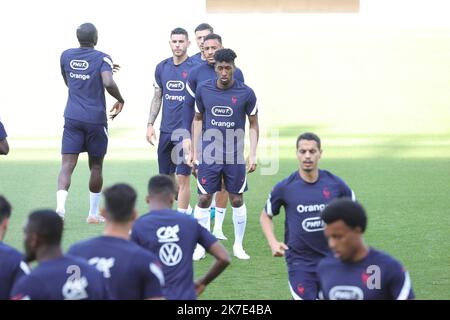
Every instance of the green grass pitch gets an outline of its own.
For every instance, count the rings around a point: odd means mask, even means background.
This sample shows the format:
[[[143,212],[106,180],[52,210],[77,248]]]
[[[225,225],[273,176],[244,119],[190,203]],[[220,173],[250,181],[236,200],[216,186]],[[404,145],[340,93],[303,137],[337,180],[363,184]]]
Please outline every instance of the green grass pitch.
[[[443,140],[448,141],[449,137],[420,136],[343,135],[331,134],[322,135],[324,152],[320,167],[339,175],[349,184],[368,211],[369,223],[365,238],[368,244],[388,252],[401,261],[410,272],[417,299],[449,299],[450,277],[447,271],[450,260],[448,245],[450,241],[450,197],[448,191],[450,176],[450,159],[447,151],[439,146]],[[248,220],[245,247],[252,258],[248,261],[233,260],[229,268],[206,289],[201,299],[291,299],[287,283],[287,274],[284,259],[271,257],[269,248],[259,226],[259,216],[272,186],[298,168],[293,147],[299,130],[294,127],[280,128],[280,158],[278,174],[270,176],[260,176],[260,170],[249,176],[249,190],[245,195],[248,212]],[[56,181],[60,166],[58,150],[23,150],[13,151],[9,156],[0,159],[0,193],[5,195],[13,204],[13,214],[5,241],[22,250],[22,228],[28,213],[35,208],[55,208]],[[86,158],[81,158],[74,173],[68,200],[63,246],[66,250],[71,243],[102,233],[102,226],[88,225],[84,222],[88,211],[88,171]],[[145,195],[148,178],[157,172],[156,162],[152,160],[117,160],[113,153],[105,160],[104,175],[104,186],[119,182],[131,183],[138,191],[138,210],[140,214],[146,213]],[[230,206],[228,208],[223,230],[230,240],[222,242],[231,251],[233,241],[233,231]],[[209,258],[195,263],[195,272],[197,276],[203,273],[213,261]],[[282,213],[273,220],[280,240],[283,236],[284,214]],[[132,159],[135,149],[116,151],[121,154],[129,152]],[[193,190],[191,205],[195,204],[196,194]],[[54,160],[42,159],[43,154]]]

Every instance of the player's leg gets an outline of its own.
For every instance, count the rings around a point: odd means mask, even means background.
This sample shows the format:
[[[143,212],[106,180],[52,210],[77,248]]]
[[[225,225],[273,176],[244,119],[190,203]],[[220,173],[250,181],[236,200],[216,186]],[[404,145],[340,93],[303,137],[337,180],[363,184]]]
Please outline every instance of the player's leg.
[[[171,139],[171,134],[161,132],[160,135],[157,152],[158,158],[158,162],[159,174],[173,175],[176,167],[172,161],[171,157],[171,153],[173,146]]]
[[[89,199],[90,207],[87,222],[94,224],[104,222],[104,218],[100,216],[100,206],[101,194],[103,183],[103,160],[106,153],[107,152],[108,140],[107,128],[102,125],[96,125],[86,124],[85,129],[87,133],[86,146],[88,153],[88,160],[90,172],[89,187],[90,195]]]
[[[62,163],[60,171],[58,178],[58,189],[56,194],[57,202],[56,211],[60,217],[64,219],[65,213],[65,205],[67,198],[71,182],[71,177],[78,160],[78,154],[62,154]]]
[[[178,170],[178,167],[177,169],[177,179],[179,188],[178,191],[178,211],[186,214],[191,215],[193,211],[192,207],[190,205],[190,172],[187,176],[184,171],[185,170]],[[186,171],[190,171],[188,166],[189,169],[186,169]]]
[[[246,228],[247,218],[247,210],[244,201],[243,193],[247,190],[247,181],[245,164],[227,164],[224,168],[224,177],[225,187],[229,194],[230,202],[232,207],[234,231],[235,239],[233,249],[234,256],[240,259],[250,259],[250,256],[245,251],[243,247],[243,242]]]
[[[316,273],[299,270],[288,270],[289,282],[289,288],[292,296],[294,300],[317,300],[319,291],[319,282]]]
[[[181,140],[177,143],[175,140],[174,147],[172,150],[172,161],[176,166],[176,171],[178,187],[178,197],[177,202],[178,211],[190,215],[194,212],[190,204],[190,178],[192,171],[190,166],[185,163],[184,154],[182,147],[182,142]]]
[[[9,152],[9,145],[7,139],[7,134],[5,129],[1,121],[0,122],[0,155],[7,155]]]
[[[90,193],[89,200],[90,205],[89,212],[87,220],[88,223],[99,223],[104,222],[104,218],[100,216],[100,206],[101,194],[103,183],[103,177],[102,173],[103,163],[103,157],[97,157],[89,155],[89,167],[90,171],[89,188]]]
[[[210,230],[210,214],[209,210],[211,203],[213,194],[220,189],[221,177],[221,171],[222,165],[218,165],[214,164],[210,165],[204,164],[200,164],[198,168],[197,180],[198,192],[199,195],[197,204],[194,210],[194,217],[198,220],[200,224],[208,230]],[[205,250],[201,245],[197,245],[193,256],[193,260],[199,260],[205,257]]]
[[[225,188],[224,180],[222,179],[221,191],[217,192],[215,195],[216,200],[214,212],[214,216],[211,216],[212,218],[214,217],[214,223],[213,234],[219,239],[223,240],[227,240],[227,239],[223,232],[223,222],[225,218],[227,203],[229,197],[228,193]]]
[[[62,141],[61,154],[62,152],[62,163],[60,172],[58,178],[58,186],[56,195],[57,201],[56,211],[64,220],[65,210],[65,205],[68,195],[68,191],[70,187],[72,174],[77,163],[79,153],[84,152],[85,150],[85,134],[79,122],[71,119],[65,119]]]

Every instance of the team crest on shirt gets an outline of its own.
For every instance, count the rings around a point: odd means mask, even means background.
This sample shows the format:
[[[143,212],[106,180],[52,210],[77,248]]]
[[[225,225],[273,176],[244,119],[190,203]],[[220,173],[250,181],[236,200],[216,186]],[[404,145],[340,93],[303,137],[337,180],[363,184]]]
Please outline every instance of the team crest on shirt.
[[[305,289],[303,285],[302,284],[298,284],[297,287],[297,289],[298,295],[299,293],[302,297],[304,295]]]
[[[236,105],[237,103],[237,97],[236,96],[232,96],[231,100],[233,105]]]
[[[367,285],[368,280],[370,275],[368,274],[364,271],[361,275],[362,284],[365,285]]]
[[[205,177],[202,177],[200,182],[201,182],[202,185],[206,184],[207,181]]]
[[[331,193],[328,188],[329,187],[324,187],[322,191],[322,193],[325,198],[325,199],[329,199],[331,195]]]
[[[188,75],[187,71],[183,71],[182,73],[182,77],[185,79],[186,79]]]

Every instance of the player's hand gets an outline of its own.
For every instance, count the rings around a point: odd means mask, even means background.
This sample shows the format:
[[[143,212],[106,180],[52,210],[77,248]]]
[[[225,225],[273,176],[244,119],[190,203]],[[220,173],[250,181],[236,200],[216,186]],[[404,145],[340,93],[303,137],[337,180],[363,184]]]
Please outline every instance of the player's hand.
[[[149,124],[147,128],[147,132],[146,137],[148,142],[153,146],[154,146],[154,142],[156,142],[156,134],[153,125]]]
[[[196,295],[197,297],[201,295],[205,290],[206,286],[201,282],[200,281],[196,281],[195,283],[195,287]]]
[[[197,159],[193,159],[195,160],[192,160],[191,164],[192,170],[192,174],[197,180],[198,174],[198,169],[199,161]]]
[[[256,156],[249,156],[247,159],[247,172],[250,173],[254,172],[256,169],[257,165],[256,160]]]
[[[288,250],[288,246],[285,243],[281,242],[274,242],[276,243],[272,244],[271,245],[272,256],[276,257],[280,257],[284,256],[285,251]]]
[[[113,119],[122,111],[124,104],[124,102],[121,102],[117,101],[113,106],[110,111],[110,115],[109,116],[111,120],[115,120]]]
[[[186,156],[186,160],[187,160],[191,153],[192,153],[191,146],[191,139],[189,138],[184,138],[182,143],[183,151]],[[189,161],[186,161],[186,163],[189,164]]]
[[[121,70],[119,69],[121,68],[119,64],[113,64],[113,73],[115,73]]]

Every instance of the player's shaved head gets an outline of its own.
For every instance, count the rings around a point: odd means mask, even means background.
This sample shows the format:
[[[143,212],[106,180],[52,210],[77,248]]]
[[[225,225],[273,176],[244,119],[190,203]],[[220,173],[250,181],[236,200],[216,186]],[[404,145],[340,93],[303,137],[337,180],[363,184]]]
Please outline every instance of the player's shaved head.
[[[81,46],[95,46],[97,43],[98,37],[98,33],[96,27],[91,23],[84,23],[78,27],[76,32],[77,36],[77,38]]]
[[[133,216],[137,195],[136,191],[132,187],[127,184],[121,183],[112,186],[103,191],[105,202],[106,214],[110,220],[121,223],[122,222],[127,222],[131,220]]]
[[[29,215],[27,223],[24,230],[25,234],[24,244],[25,252],[25,261],[30,262],[38,259],[39,252],[46,251],[45,248],[56,247],[60,248],[61,241],[63,230],[63,222],[60,216],[54,210],[38,210],[33,212]]]
[[[148,196],[152,198],[156,198],[157,196],[161,200],[170,200],[176,193],[175,183],[172,177],[166,175],[160,174],[162,175],[157,175],[153,177],[149,180],[148,187]]]
[[[61,218],[55,211],[51,210],[38,210],[31,213],[28,218],[28,222],[25,231],[27,233],[36,233],[39,237],[42,243],[49,245],[60,245],[63,231],[63,222]]]
[[[367,223],[367,218],[366,213],[363,207],[359,203],[355,202],[348,198],[341,198],[333,201],[324,209],[321,215],[322,220],[327,224],[331,224],[340,220],[344,222],[349,228],[354,229],[358,227],[361,229],[361,233],[365,231]]]

